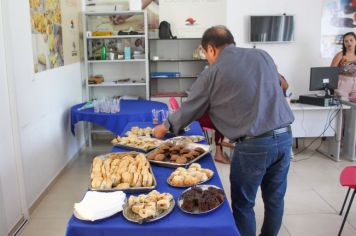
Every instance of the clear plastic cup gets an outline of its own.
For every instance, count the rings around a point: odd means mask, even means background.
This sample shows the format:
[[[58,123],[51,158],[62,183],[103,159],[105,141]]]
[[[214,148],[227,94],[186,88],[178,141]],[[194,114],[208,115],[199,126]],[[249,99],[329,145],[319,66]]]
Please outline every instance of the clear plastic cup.
[[[98,100],[94,100],[93,102],[94,110],[95,113],[99,113],[100,111],[100,102]]]
[[[152,123],[156,125],[157,124],[159,123],[159,116],[160,110],[154,109],[152,109]]]
[[[169,112],[168,110],[161,110],[161,112],[162,122],[163,122],[168,118]]]

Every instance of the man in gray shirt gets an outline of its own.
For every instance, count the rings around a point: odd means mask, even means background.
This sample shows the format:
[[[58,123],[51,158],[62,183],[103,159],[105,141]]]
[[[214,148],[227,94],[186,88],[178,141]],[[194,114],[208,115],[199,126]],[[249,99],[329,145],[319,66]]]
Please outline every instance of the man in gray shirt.
[[[261,230],[261,235],[277,235],[281,225],[284,206],[284,197],[286,189],[291,152],[292,138],[289,125],[293,122],[294,118],[291,110],[284,97],[283,92],[279,84],[279,76],[275,65],[271,57],[264,50],[241,48],[235,47],[234,38],[228,29],[222,26],[214,26],[205,31],[202,40],[202,45],[210,66],[203,71],[191,88],[189,96],[180,109],[168,117],[165,123],[155,127],[154,132],[155,137],[162,138],[170,130],[177,134],[182,128],[203,115],[207,111],[212,121],[219,131],[228,138],[237,142],[231,165],[230,176],[232,205],[235,221],[240,232],[243,236],[256,235],[256,227],[254,209],[255,199],[258,187],[261,186],[262,194],[265,205],[265,214],[264,223]]]

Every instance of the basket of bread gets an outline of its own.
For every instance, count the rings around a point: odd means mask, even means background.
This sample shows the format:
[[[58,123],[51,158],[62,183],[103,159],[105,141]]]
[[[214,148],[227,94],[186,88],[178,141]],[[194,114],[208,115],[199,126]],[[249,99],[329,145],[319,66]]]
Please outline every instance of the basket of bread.
[[[168,184],[174,187],[189,187],[206,182],[212,178],[214,174],[213,170],[203,168],[197,163],[193,163],[187,169],[182,167],[178,167],[174,172],[173,171],[167,180]]]
[[[130,196],[127,202],[124,206],[123,212],[123,216],[128,220],[132,222],[138,223],[140,224],[146,222],[150,222],[158,220],[169,214],[174,208],[175,204],[173,197],[170,193],[159,193],[156,189],[147,194],[143,194],[136,196]]]
[[[90,190],[103,191],[125,190],[129,192],[135,192],[148,191],[154,189],[156,185],[156,180],[153,174],[151,167],[144,154],[135,152],[122,152],[120,153],[112,153],[95,157],[92,162]]]
[[[147,157],[150,162],[159,165],[167,167],[177,168],[178,167],[187,166],[192,163],[198,160],[210,152],[210,146],[202,144],[191,143],[183,142],[172,142],[168,141],[163,143],[157,148],[147,154]]]

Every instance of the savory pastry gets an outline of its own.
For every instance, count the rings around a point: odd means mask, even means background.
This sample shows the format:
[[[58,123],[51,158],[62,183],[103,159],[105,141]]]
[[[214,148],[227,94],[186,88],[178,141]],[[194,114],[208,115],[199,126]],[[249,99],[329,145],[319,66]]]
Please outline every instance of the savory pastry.
[[[171,184],[175,186],[184,186],[184,177],[179,175],[175,176],[170,180],[170,182]]]
[[[91,184],[92,188],[96,189],[100,188],[101,184],[103,180],[104,179],[100,176],[101,177],[97,177],[93,178]]]
[[[128,183],[121,183],[117,185],[116,188],[119,189],[126,189],[130,187],[130,184]]]
[[[129,184],[131,183],[133,178],[133,174],[127,171],[123,173],[122,176],[122,181],[123,183],[127,183]]]
[[[190,152],[190,150],[186,148],[184,148],[180,150],[180,154],[186,154]]]
[[[187,158],[183,157],[184,156],[180,156],[176,159],[176,163],[180,164],[184,164],[187,163]]]
[[[205,151],[203,148],[199,147],[195,148],[194,151],[196,151],[201,154],[203,154]]]
[[[163,154],[159,154],[155,156],[155,160],[158,161],[162,161],[167,157]]]
[[[100,189],[111,189],[112,187],[112,182],[110,178],[105,178],[102,182],[100,186]]]
[[[153,160],[154,160],[156,155],[158,155],[154,152],[152,152],[148,154],[147,157],[148,159]]]
[[[198,163],[194,163],[190,165],[188,169],[186,169],[182,167],[177,168],[176,170],[172,172],[168,179],[168,181],[171,185],[179,187],[188,186],[192,186],[206,181],[213,176],[214,172],[208,169],[201,168],[201,167]]]
[[[170,201],[166,199],[162,199],[162,200],[157,201],[157,206],[158,210],[162,210],[160,209],[164,210],[168,209],[170,205]]]
[[[152,191],[146,195],[142,194],[137,196],[131,196],[128,200],[128,206],[132,212],[138,216],[142,219],[152,218],[156,216],[170,208],[171,201],[173,198],[172,194],[166,193],[159,193],[158,191],[154,190]]]
[[[108,154],[106,160],[101,157],[97,157],[93,159],[92,171],[90,176],[91,178],[91,187],[95,189],[104,189],[119,188],[121,189],[133,187],[151,187],[153,184],[153,177],[150,171],[150,166],[144,154],[141,153],[139,154],[135,152],[131,152],[127,153],[114,153]],[[146,175],[145,186],[143,184],[143,175]]]
[[[178,155],[174,154],[170,156],[170,160],[172,161],[176,161],[178,157],[181,157]]]

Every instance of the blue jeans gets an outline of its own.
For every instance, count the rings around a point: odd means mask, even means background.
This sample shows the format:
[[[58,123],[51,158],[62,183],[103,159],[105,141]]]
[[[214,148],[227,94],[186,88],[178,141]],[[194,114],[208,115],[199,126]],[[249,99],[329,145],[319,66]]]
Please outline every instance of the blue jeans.
[[[288,132],[283,134],[253,139],[245,140],[237,144],[235,148],[231,165],[230,175],[231,189],[232,206],[235,222],[242,236],[256,236],[256,223],[254,210],[256,194],[259,186],[261,186],[262,195],[265,211],[263,224],[260,236],[276,236],[281,226],[284,208],[284,200],[287,184],[287,176],[289,168],[291,156],[292,138],[292,134]]]

